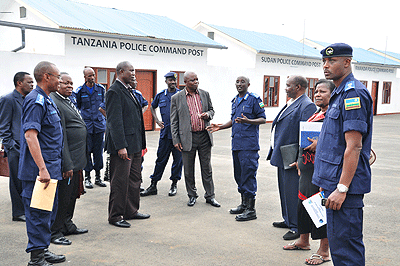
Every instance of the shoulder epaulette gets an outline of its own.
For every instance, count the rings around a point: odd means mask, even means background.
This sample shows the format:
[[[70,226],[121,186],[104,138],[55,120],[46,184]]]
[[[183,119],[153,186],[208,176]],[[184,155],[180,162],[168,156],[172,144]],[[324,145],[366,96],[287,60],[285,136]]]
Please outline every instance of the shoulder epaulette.
[[[353,81],[348,81],[345,86],[344,91],[348,91],[348,90],[356,88],[355,87],[355,82]]]
[[[36,98],[35,104],[36,103],[37,103],[43,106],[44,105],[44,101],[45,99],[43,95],[39,94],[38,94]]]

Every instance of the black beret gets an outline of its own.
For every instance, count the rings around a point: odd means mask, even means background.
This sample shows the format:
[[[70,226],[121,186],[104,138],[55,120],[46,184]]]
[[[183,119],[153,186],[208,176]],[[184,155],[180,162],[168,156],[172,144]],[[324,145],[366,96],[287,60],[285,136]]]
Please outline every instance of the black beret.
[[[336,43],[328,46],[319,53],[321,53],[323,58],[330,57],[350,57],[354,56],[352,54],[353,50],[352,47],[344,43]]]
[[[165,75],[163,76],[167,79],[168,78],[172,78],[176,79],[177,78],[177,74],[174,72],[170,72]]]

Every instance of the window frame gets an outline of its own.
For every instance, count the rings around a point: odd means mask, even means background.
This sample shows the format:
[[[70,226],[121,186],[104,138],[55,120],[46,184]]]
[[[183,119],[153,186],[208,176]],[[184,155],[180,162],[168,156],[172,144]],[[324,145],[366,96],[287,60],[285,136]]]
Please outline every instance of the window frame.
[[[391,81],[385,81],[383,82],[382,95],[382,104],[390,104],[391,95],[391,91],[392,83]]]
[[[279,101],[280,81],[280,76],[264,75],[263,80],[263,98],[264,108],[267,107],[279,107]],[[275,104],[273,101],[271,106],[269,103],[270,99],[270,89],[273,88],[274,88],[274,96],[276,97]],[[274,86],[272,87],[270,87],[270,78],[274,78]],[[268,78],[268,88],[266,88],[266,81]]]

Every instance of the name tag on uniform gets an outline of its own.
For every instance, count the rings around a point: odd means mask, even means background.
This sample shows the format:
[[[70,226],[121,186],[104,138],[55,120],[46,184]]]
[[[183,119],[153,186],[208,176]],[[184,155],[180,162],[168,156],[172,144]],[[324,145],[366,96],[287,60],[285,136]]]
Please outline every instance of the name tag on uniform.
[[[350,110],[357,109],[361,108],[360,98],[358,97],[353,97],[355,98],[350,98],[344,99],[345,109],[346,110]]]

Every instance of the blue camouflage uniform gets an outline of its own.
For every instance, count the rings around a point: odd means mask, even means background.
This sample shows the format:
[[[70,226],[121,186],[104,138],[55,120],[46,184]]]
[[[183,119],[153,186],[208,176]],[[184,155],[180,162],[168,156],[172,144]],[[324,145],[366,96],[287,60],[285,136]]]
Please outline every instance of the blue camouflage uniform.
[[[105,110],[105,99],[104,101],[105,89],[101,84],[95,84],[91,94],[88,88],[85,84],[78,88],[74,94],[76,101],[76,106],[80,111],[82,117],[86,123],[88,134],[87,142],[88,162],[84,170],[88,172],[94,169],[98,173],[103,167],[103,158],[104,136],[106,125],[105,118],[98,109],[100,107]],[[90,155],[93,152],[93,162]]]
[[[315,168],[312,182],[325,190],[325,198],[329,196],[336,188],[342,172],[344,152],[346,147],[345,132],[356,130],[362,134],[362,147],[357,168],[344,201],[340,210],[327,209],[327,230],[332,259],[335,265],[365,265],[365,248],[363,242],[362,228],[363,218],[363,195],[371,191],[371,172],[369,163],[372,135],[372,126],[373,118],[371,97],[364,85],[354,78],[353,74],[349,74],[342,82],[339,87],[334,90],[330,99],[329,105],[318,141],[315,158]]]
[[[160,108],[160,112],[164,126],[160,131],[160,136],[156,162],[153,174],[150,177],[152,180],[157,181],[161,180],[164,171],[170,155],[172,152],[173,160],[171,171],[171,175],[170,180],[181,180],[182,164],[182,156],[181,152],[176,149],[173,144],[172,139],[170,124],[170,109],[171,97],[176,93],[180,91],[178,88],[175,92],[169,92],[167,88],[156,95],[151,105],[153,109]]]
[[[32,157],[30,152],[24,135],[27,130],[34,129],[38,131],[37,137],[39,142],[41,152],[47,169],[52,179],[62,180],[62,160],[63,138],[62,128],[58,110],[52,99],[38,86],[26,96],[23,104],[22,111],[21,142],[19,168],[18,178],[22,181],[22,196],[24,201],[25,209],[27,233],[29,239],[26,251],[38,250],[47,248],[50,244],[51,232],[51,225],[56,217],[57,207],[57,193],[55,198],[52,212],[31,208],[30,205],[33,189],[39,170]]]
[[[247,198],[254,199],[256,194],[257,189],[256,172],[257,174],[259,156],[258,151],[260,149],[259,144],[259,125],[253,125],[245,123],[236,123],[235,119],[243,115],[250,119],[262,118],[266,118],[261,98],[257,95],[253,93],[248,93],[240,100],[238,94],[232,101],[232,111],[231,115],[232,125],[232,150],[234,169],[234,177],[238,187],[238,192],[242,194]]]

